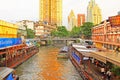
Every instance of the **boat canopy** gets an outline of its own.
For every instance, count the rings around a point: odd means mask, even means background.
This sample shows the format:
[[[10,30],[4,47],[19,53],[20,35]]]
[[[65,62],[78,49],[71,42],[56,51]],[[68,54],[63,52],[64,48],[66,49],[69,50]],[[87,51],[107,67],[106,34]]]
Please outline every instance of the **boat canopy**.
[[[7,67],[0,67],[0,80],[2,80],[6,77],[15,70]]]

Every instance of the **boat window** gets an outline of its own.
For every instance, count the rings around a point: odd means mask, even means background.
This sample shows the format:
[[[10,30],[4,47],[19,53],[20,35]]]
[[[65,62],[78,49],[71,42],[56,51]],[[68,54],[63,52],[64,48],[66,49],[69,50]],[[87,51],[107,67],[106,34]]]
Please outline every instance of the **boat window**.
[[[6,56],[6,54],[2,54],[1,56],[0,54],[0,61],[1,61],[5,60]]]
[[[93,45],[93,42],[91,41],[85,41],[85,43],[87,43],[89,45]]]

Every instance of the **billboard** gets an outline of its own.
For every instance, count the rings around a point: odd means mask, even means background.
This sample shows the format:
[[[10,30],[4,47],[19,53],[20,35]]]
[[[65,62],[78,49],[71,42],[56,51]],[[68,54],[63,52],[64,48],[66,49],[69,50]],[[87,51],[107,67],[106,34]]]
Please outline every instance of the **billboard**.
[[[21,38],[0,38],[0,48],[3,48],[15,45],[21,44],[22,42]]]
[[[112,27],[118,26],[116,27],[120,26],[120,15],[115,16],[109,17],[109,20]]]

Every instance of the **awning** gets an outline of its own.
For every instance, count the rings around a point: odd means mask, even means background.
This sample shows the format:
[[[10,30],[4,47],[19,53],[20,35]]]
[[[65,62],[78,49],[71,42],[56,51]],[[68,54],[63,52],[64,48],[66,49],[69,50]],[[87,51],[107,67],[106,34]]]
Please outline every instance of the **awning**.
[[[111,63],[116,65],[120,67],[120,54],[116,54],[115,52],[93,52],[92,51],[91,56],[96,59],[105,63],[108,61],[108,62],[112,62]]]
[[[113,52],[114,53],[110,53],[105,57],[107,57],[107,61],[108,61],[120,67],[120,53],[118,54],[117,54]]]
[[[106,52],[91,52],[91,57],[92,57],[102,62],[106,63]]]
[[[120,53],[118,54],[114,53],[116,52],[112,52],[106,51],[108,52],[103,51],[99,52],[100,51],[96,51],[98,50],[94,48],[87,48],[83,45],[78,44],[80,45],[75,44],[71,45],[81,54],[85,57],[92,57],[104,63],[108,62],[112,62],[111,63],[116,65],[120,67]]]

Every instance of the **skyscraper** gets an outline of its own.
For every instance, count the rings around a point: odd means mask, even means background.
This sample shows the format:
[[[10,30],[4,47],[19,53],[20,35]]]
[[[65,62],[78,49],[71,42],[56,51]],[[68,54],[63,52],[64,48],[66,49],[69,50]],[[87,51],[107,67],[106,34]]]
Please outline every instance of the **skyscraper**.
[[[40,17],[40,21],[46,22],[52,24],[57,24],[59,26],[63,25],[62,24],[62,0],[40,0],[40,8],[39,6],[40,10],[40,15],[39,13]]]
[[[88,5],[87,10],[87,22],[91,22],[95,24],[95,25],[100,23],[102,20],[101,10],[95,2],[95,0],[91,0]]]
[[[78,27],[82,26],[85,21],[85,14],[78,14],[77,17],[77,26],[80,26]]]
[[[72,9],[68,17],[68,30],[71,31],[73,27],[75,27],[77,23],[76,17],[73,11]]]
[[[119,10],[118,15],[120,15],[120,11]]]

